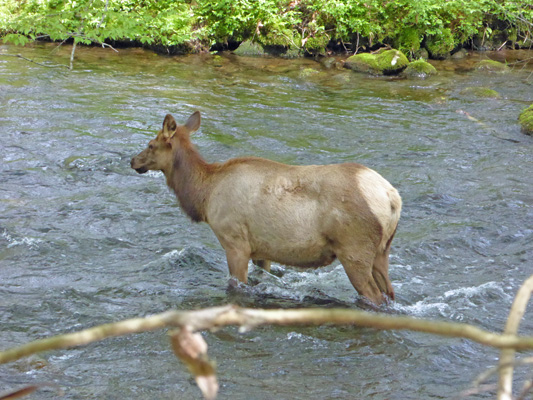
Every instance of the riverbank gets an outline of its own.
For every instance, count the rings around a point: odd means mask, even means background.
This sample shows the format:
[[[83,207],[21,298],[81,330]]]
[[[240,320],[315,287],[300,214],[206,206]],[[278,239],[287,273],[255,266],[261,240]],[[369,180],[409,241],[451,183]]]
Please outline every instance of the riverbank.
[[[141,2],[110,0],[86,0],[57,2],[47,1],[30,1],[22,3],[14,0],[7,0],[0,8],[0,35],[5,43],[24,44],[36,40],[67,41],[117,47],[132,46],[143,47],[167,54],[183,54],[237,49],[244,42],[260,47],[265,53],[290,57],[367,52],[386,46],[400,50],[411,59],[424,58],[443,59],[463,48],[471,50],[523,49],[533,47],[533,8],[531,1],[503,2],[496,0],[428,0],[416,2],[398,1],[385,4],[378,0],[356,1],[308,0],[248,2],[243,0],[227,1],[198,0],[193,3],[149,0]]]

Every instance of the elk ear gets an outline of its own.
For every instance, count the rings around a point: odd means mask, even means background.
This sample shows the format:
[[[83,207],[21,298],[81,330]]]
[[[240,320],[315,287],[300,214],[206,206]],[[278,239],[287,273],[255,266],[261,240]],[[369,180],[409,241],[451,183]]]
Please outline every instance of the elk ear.
[[[163,122],[163,128],[162,133],[163,131],[163,136],[167,139],[173,136],[177,128],[177,125],[175,120],[172,115],[168,114],[167,114]]]
[[[189,131],[189,132],[193,132],[199,129],[201,121],[200,111],[195,111],[189,118],[186,123],[185,126]]]

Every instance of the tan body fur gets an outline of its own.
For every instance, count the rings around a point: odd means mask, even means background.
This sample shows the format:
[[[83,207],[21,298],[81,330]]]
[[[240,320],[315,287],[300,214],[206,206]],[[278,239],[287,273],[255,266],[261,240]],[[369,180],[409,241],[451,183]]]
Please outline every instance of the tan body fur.
[[[401,213],[401,199],[395,188],[375,171],[356,163],[325,165],[292,166],[260,158],[236,158],[223,163],[210,164],[204,161],[190,141],[189,135],[200,126],[200,114],[196,111],[184,125],[177,125],[171,115],[167,115],[157,138],[151,141],[148,148],[132,159],[131,166],[140,173],[150,170],[161,170],[165,174],[168,186],[174,190],[182,208],[193,221],[209,223],[226,252],[230,274],[243,282],[247,282],[248,265],[249,259],[269,270],[271,261],[298,267],[318,267],[328,265],[336,258],[340,260],[353,286],[359,293],[377,304],[382,303],[384,293],[393,299],[394,293],[388,275],[388,259],[390,246]]]

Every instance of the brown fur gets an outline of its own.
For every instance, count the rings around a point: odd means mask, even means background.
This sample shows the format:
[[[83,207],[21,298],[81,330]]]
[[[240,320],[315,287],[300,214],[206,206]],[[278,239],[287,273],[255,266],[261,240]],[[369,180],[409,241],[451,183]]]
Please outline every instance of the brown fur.
[[[195,111],[185,125],[177,125],[171,115],[166,116],[162,129],[145,150],[131,160],[131,166],[140,173],[150,170],[161,170],[165,175],[168,186],[173,189],[184,212],[195,222],[208,222],[226,252],[230,274],[247,283],[248,264],[249,260],[269,270],[271,261],[299,267],[318,267],[328,265],[336,258],[340,260],[354,288],[363,296],[380,305],[384,294],[394,299],[394,292],[388,276],[388,260],[391,242],[396,230],[401,210],[401,199],[398,193],[387,181],[374,171],[355,163],[328,165],[292,166],[256,157],[236,158],[223,163],[206,163],[190,141],[190,134],[200,127],[200,113]]]

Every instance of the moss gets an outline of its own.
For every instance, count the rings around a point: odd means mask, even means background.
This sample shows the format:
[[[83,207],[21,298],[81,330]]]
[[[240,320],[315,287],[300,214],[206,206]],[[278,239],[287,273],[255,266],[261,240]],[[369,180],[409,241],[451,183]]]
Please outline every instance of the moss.
[[[409,61],[405,55],[399,50],[392,49],[390,50],[382,51],[376,55],[376,59],[378,70],[383,74],[387,75],[396,74],[402,71],[406,68],[409,63]]]
[[[527,108],[522,111],[519,116],[519,121],[521,126],[522,132],[529,135],[533,135],[533,104]]]
[[[441,35],[432,35],[427,38],[425,46],[429,53],[431,58],[436,59],[442,59],[447,58],[456,45],[454,36],[450,29],[446,28],[447,29],[442,29]]]
[[[347,59],[344,65],[346,69],[347,68],[353,70],[357,72],[374,73],[376,74],[379,73],[376,57],[374,54],[366,53],[361,53],[350,57]]]
[[[467,87],[461,91],[461,94],[468,96],[472,96],[484,98],[490,98],[495,99],[500,98],[500,94],[496,91],[492,89],[484,87]]]
[[[476,70],[480,71],[493,72],[500,73],[504,73],[509,71],[509,67],[506,64],[492,60],[481,60],[476,66]]]
[[[433,65],[422,59],[420,59],[412,62],[408,65],[404,72],[405,75],[409,77],[421,78],[425,78],[432,75],[436,75],[437,71]]]

